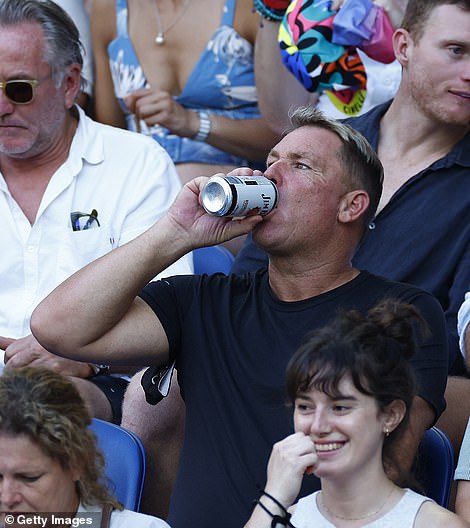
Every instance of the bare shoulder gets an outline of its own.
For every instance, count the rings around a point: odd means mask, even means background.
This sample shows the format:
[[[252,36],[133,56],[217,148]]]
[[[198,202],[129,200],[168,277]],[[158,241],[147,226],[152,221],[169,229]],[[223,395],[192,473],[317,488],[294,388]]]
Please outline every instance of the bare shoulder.
[[[250,42],[254,44],[258,28],[260,21],[260,17],[258,13],[253,10],[253,0],[236,0],[236,8],[234,22],[235,29],[245,38]]]
[[[114,15],[116,11],[115,8],[116,3],[115,0],[93,0],[91,4],[91,16],[108,14],[109,17],[111,8]]]
[[[90,18],[92,29],[96,32],[98,28],[104,39],[110,41],[115,37],[116,27],[116,4],[115,0],[94,0],[91,4],[91,9]]]
[[[433,502],[428,501],[428,502],[423,503],[418,513],[415,524],[415,528],[428,528],[431,526],[434,528],[469,528],[470,524],[454,513],[444,508]]]

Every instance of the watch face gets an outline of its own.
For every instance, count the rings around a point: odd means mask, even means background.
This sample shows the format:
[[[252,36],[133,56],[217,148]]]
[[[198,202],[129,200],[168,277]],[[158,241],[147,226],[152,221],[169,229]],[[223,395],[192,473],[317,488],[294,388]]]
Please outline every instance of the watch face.
[[[109,371],[109,367],[108,365],[100,364],[95,364],[89,363],[90,368],[94,371],[92,375],[93,376],[103,375],[107,373]]]

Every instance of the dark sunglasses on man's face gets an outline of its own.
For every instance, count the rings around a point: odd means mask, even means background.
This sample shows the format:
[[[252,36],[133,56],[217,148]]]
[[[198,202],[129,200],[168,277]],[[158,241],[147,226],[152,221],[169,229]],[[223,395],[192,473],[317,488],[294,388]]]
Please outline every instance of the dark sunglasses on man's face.
[[[0,82],[0,88],[4,90],[6,97],[12,102],[16,104],[29,104],[35,99],[35,89],[40,82],[37,80],[10,80],[5,82]]]

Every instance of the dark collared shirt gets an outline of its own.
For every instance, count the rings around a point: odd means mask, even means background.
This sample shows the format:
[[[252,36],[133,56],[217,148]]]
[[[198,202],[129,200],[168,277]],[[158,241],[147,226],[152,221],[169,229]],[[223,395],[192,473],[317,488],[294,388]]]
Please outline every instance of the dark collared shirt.
[[[458,344],[457,325],[457,312],[470,285],[470,133],[468,133],[447,155],[411,178],[397,191],[371,224],[369,231],[355,254],[353,261],[354,266],[393,280],[409,283],[431,292],[439,301],[445,313],[449,338],[449,374],[465,374],[464,367]],[[362,133],[377,151],[381,119],[392,102],[388,102],[374,108],[364,115],[344,121]],[[249,239],[235,260],[233,272],[238,273],[265,265],[268,257]]]

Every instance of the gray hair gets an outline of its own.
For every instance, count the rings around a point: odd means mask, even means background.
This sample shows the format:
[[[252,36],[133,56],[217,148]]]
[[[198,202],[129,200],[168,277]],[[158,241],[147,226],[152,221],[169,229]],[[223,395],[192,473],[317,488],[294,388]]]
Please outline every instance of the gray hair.
[[[365,226],[373,219],[379,203],[382,192],[384,172],[382,164],[374,150],[363,135],[348,125],[328,116],[313,106],[309,105],[296,108],[289,112],[290,127],[283,133],[285,135],[300,127],[309,126],[322,128],[330,131],[338,136],[343,146],[337,154],[338,159],[344,170],[344,182],[349,189],[364,189],[369,196],[370,202],[368,209],[364,217]]]
[[[51,0],[0,0],[0,27],[13,26],[25,23],[39,24],[42,28],[44,36],[44,60],[51,66],[53,79],[58,88],[67,72],[67,67],[72,64],[83,66],[83,47],[80,41],[78,28],[68,14],[59,6]],[[82,77],[81,81],[82,87],[85,81]]]

